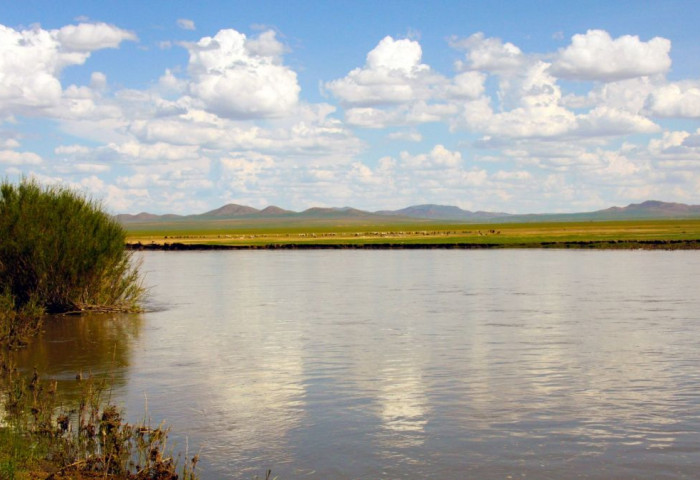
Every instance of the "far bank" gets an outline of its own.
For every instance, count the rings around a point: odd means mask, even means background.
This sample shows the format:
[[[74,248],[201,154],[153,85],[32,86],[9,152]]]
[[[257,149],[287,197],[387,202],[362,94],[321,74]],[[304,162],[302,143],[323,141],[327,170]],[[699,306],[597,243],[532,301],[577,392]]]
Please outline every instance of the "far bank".
[[[464,249],[507,248],[661,249],[700,249],[700,220],[658,220],[492,224],[458,224],[452,223],[390,224],[298,223],[289,225],[252,223],[233,220],[205,224],[182,221],[176,222],[154,222],[127,226],[127,246],[134,250],[156,249],[162,250],[219,249],[338,249],[342,248],[373,249],[458,248]]]

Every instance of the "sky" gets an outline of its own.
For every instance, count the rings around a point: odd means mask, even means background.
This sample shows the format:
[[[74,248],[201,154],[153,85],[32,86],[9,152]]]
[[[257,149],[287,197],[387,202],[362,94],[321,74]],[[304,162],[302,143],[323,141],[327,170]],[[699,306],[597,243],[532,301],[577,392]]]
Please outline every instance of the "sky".
[[[36,1],[0,2],[0,177],[15,183],[24,178],[72,187],[99,201],[112,213],[201,213],[231,202],[261,208],[271,205],[298,211],[313,207],[352,207],[374,211],[427,203],[459,206],[464,209],[514,213],[581,212],[655,199],[700,205],[700,2],[690,1],[362,1],[102,1]]]

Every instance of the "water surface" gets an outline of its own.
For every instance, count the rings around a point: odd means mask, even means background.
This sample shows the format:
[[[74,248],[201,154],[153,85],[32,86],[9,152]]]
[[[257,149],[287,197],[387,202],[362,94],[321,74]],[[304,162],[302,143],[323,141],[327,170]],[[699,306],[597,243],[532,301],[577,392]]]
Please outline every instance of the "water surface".
[[[151,252],[143,254],[146,283],[151,286],[150,312],[134,317],[72,319],[49,326],[43,339],[23,354],[26,364],[40,364],[52,376],[68,380],[79,369],[109,369],[116,380],[113,395],[133,419],[146,416],[169,423],[180,448],[202,455],[202,478],[249,478],[269,468],[282,479],[474,478],[479,479],[532,478],[648,479],[697,478],[700,464],[700,255],[696,252],[512,250],[486,251],[423,250],[419,251],[317,251]]]

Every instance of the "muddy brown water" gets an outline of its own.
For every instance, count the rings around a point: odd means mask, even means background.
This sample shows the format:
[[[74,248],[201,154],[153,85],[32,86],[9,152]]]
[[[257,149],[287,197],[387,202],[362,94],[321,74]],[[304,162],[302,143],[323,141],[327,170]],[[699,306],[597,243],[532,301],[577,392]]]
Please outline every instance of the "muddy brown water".
[[[146,282],[152,289],[147,314],[66,318],[48,323],[42,337],[19,356],[24,368],[38,367],[45,377],[56,378],[70,399],[77,370],[110,376],[112,397],[133,418],[169,423],[177,449],[201,455],[200,472],[203,479],[263,477],[268,468],[281,479],[391,479],[395,478],[554,479],[655,479],[698,478],[700,455],[700,252],[655,251],[567,251],[533,250],[463,251],[420,250],[416,251],[321,251],[141,252]]]

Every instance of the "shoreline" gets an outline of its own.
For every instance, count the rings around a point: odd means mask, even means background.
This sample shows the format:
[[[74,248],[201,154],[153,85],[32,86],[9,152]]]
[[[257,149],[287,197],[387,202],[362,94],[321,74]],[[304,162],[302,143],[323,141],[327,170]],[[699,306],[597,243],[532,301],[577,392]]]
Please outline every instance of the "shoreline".
[[[700,250],[700,238],[691,240],[610,240],[522,242],[512,243],[465,243],[460,242],[448,243],[395,243],[391,242],[379,243],[277,243],[232,245],[218,244],[169,242],[143,244],[139,242],[126,244],[126,249],[134,251],[194,251],[217,250],[334,250],[346,249],[367,250],[384,250],[449,249],[481,250],[486,249],[593,249],[616,250]]]

